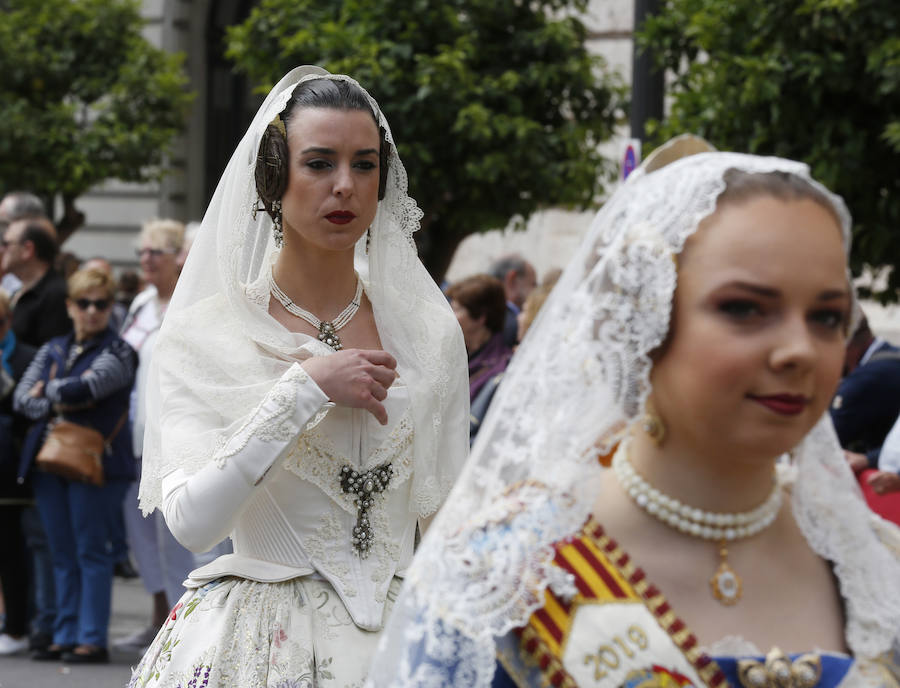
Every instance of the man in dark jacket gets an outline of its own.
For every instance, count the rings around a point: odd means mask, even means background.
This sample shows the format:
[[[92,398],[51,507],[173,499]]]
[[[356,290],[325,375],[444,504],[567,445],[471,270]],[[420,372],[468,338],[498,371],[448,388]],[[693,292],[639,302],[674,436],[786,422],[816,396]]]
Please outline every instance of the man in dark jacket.
[[[0,266],[3,272],[10,272],[21,280],[22,285],[13,298],[13,313],[12,328],[18,340],[38,348],[52,337],[66,334],[72,327],[66,308],[66,284],[64,278],[51,267],[58,250],[56,232],[51,222],[47,218],[32,217],[12,221],[5,230],[3,237],[4,250]]]

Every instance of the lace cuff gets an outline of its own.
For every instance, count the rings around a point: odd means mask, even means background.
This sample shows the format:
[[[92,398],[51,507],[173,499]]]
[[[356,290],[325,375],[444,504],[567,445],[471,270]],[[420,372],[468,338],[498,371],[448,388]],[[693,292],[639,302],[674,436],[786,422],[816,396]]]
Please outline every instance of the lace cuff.
[[[163,512],[167,524],[178,542],[194,552],[206,551],[229,534],[233,528],[234,520],[275,463],[286,455],[294,439],[327,401],[327,397],[299,365],[295,364],[277,382],[239,430],[228,439],[222,448],[215,453],[213,460],[197,473],[190,475],[180,468],[162,479]]]

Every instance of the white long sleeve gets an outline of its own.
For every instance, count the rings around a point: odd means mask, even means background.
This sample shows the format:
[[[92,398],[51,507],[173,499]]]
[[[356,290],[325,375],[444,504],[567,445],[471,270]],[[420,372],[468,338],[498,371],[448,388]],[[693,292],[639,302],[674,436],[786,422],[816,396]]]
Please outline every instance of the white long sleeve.
[[[191,476],[179,469],[162,478],[163,512],[167,524],[176,539],[187,548],[195,552],[205,551],[225,538],[232,530],[237,519],[274,464],[285,456],[301,431],[328,400],[326,396],[299,364],[295,364],[282,376],[237,432],[232,435],[210,463]]]

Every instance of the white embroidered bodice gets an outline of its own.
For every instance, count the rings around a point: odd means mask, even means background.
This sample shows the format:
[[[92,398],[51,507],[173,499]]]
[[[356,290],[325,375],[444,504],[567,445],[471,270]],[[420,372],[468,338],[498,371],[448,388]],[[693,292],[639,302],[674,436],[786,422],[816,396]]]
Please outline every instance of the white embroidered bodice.
[[[313,570],[331,582],[358,625],[371,629],[380,628],[387,589],[394,575],[402,575],[413,555],[417,518],[409,508],[409,481],[411,461],[412,431],[405,387],[397,381],[392,387],[384,403],[390,419],[387,426],[381,426],[368,411],[334,406],[316,426],[304,431],[275,476],[256,495],[238,522],[232,535],[236,553],[262,560]],[[341,469],[348,465],[361,473],[388,462],[392,465],[393,473],[385,492],[371,497],[374,504],[369,513],[373,534],[373,543],[367,557],[361,557],[351,546],[352,532],[357,523],[357,507],[352,495],[341,490]]]
[[[207,466],[190,476],[179,470],[164,478],[164,514],[173,534],[191,549],[203,548],[209,539],[230,533],[235,551],[193,572],[186,585],[195,587],[220,576],[233,575],[270,583],[310,574],[324,578],[333,585],[357,625],[368,630],[381,629],[388,586],[395,575],[403,575],[413,555],[417,523],[416,513],[409,508],[413,431],[407,390],[401,379],[395,380],[384,403],[390,422],[383,427],[368,411],[333,405],[298,364],[292,368]],[[371,525],[372,543],[366,557],[359,555],[351,541],[359,516],[355,495],[342,490],[341,471],[345,466],[361,474],[390,462],[391,476],[385,488],[365,496],[373,503],[366,513]]]

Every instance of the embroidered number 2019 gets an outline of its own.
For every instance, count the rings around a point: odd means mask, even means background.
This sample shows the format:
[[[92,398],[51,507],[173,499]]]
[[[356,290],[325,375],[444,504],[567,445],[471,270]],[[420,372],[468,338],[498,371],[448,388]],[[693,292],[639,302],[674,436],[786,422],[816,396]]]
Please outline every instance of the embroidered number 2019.
[[[599,680],[607,676],[607,671],[617,669],[621,663],[623,654],[626,659],[634,658],[637,652],[648,648],[649,642],[647,635],[639,625],[631,625],[627,631],[627,639],[617,635],[612,638],[610,643],[601,645],[596,652],[585,655],[584,660],[585,665],[594,665],[594,679]]]

